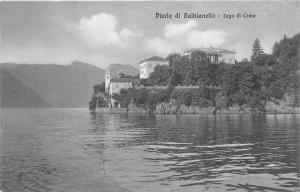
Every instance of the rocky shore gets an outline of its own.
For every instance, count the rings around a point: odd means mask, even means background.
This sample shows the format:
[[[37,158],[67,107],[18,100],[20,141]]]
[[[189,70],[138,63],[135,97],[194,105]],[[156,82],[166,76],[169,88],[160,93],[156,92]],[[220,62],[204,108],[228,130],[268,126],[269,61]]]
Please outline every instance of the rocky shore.
[[[250,108],[246,106],[240,106],[236,105],[231,107],[226,108],[218,107],[205,107],[191,106],[179,105],[174,102],[168,103],[161,103],[157,105],[155,110],[151,110],[147,108],[139,108],[135,107],[123,108],[97,108],[95,112],[101,113],[114,114],[256,114],[260,113],[273,114],[300,114],[300,107],[294,107],[286,105],[282,102],[274,103],[276,102],[267,102],[264,111],[258,111],[260,110]]]
[[[257,109],[250,108],[246,106],[240,106],[236,105],[231,107],[226,108],[218,107],[207,107],[203,108],[196,106],[187,106],[183,105],[179,106],[175,104],[169,103],[162,103],[156,106],[156,108],[155,113],[160,114],[253,114],[258,113],[279,114],[300,114],[300,107],[293,107],[285,105],[281,103],[277,104],[272,102],[267,102],[264,111],[260,111]]]

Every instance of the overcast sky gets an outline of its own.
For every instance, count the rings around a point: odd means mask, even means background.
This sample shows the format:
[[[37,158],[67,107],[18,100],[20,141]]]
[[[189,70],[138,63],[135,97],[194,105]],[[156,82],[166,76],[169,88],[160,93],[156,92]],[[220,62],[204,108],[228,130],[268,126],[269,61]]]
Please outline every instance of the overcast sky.
[[[300,12],[299,1],[286,1],[282,2],[147,2],[0,2],[0,62],[33,63],[46,64],[50,63],[63,64],[68,64],[74,60],[80,60],[103,68],[112,63],[132,64],[136,66],[139,61],[155,55],[164,57],[173,52],[183,53],[185,49],[201,47],[218,47],[236,50],[236,59],[249,58],[251,53],[251,47],[256,37],[260,39],[265,52],[271,52],[273,43],[281,39],[285,33],[289,37],[299,32],[299,24]],[[245,13],[257,15],[254,19],[226,19],[217,17],[213,19],[155,19],[155,13],[168,13],[172,14],[188,12],[203,13],[230,14]]]

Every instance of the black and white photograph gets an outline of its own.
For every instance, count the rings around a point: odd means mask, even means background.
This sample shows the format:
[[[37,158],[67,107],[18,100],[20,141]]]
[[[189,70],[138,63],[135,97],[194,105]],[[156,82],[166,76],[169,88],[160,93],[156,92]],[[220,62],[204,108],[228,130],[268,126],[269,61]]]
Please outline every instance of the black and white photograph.
[[[227,192],[300,192],[300,0],[235,1],[226,0],[202,1],[57,1],[0,1],[0,192]]]

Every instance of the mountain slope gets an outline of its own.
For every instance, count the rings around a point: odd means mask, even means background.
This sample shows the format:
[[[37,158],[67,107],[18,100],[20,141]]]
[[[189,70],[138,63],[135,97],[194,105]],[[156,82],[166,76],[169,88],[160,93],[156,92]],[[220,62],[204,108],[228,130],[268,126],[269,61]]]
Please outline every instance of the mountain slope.
[[[138,69],[131,65],[114,64],[110,64],[107,68],[110,72],[112,76],[113,77],[117,77],[120,72],[125,73],[123,74],[130,75],[134,76],[138,74],[139,74],[139,69]]]
[[[105,72],[103,69],[78,61],[76,61],[71,64],[66,66],[62,65],[48,64],[50,65],[28,64],[0,64],[0,70],[5,70],[5,74],[9,73],[12,79],[17,79],[12,84],[7,78],[4,82],[1,78],[2,87],[0,87],[1,95],[7,95],[7,87],[11,87],[11,89],[17,89],[21,86],[21,90],[25,89],[29,92],[31,89],[32,95],[21,92],[15,92],[27,98],[22,101],[17,97],[6,98],[7,102],[6,107],[22,107],[27,106],[26,102],[29,98],[36,100],[36,106],[29,105],[32,107],[38,107],[42,105],[37,97],[39,96],[42,101],[48,105],[45,106],[56,107],[87,107],[92,94],[94,85],[103,81]],[[14,102],[19,104],[12,105]],[[19,100],[17,102],[13,100]]]
[[[6,70],[4,69],[0,69],[0,107],[50,107],[52,106],[48,103],[42,98],[33,90],[27,87],[21,82],[13,76]]]

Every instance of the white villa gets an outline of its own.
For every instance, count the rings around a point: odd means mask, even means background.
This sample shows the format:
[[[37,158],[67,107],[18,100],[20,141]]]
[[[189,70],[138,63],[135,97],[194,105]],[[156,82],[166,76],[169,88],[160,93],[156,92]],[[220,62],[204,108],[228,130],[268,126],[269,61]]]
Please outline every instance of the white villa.
[[[169,61],[168,60],[157,56],[153,56],[153,57],[144,60],[140,62],[139,67],[140,65],[140,79],[145,79],[149,77],[150,73],[152,73],[153,72],[156,65],[169,65]]]
[[[215,48],[212,47],[208,48],[204,48],[192,49],[185,51],[183,55],[186,56],[188,56],[190,58],[193,52],[200,51],[205,52],[208,56],[211,62],[213,63],[217,63],[224,62],[230,64],[235,64],[235,52],[233,51],[219,48]]]

